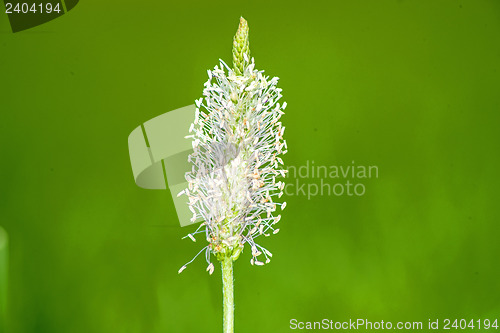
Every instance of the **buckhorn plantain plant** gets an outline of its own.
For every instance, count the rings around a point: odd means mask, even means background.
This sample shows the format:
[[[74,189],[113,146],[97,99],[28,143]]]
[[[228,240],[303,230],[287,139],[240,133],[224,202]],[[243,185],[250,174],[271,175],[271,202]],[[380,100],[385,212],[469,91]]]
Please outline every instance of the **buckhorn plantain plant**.
[[[277,87],[278,77],[270,78],[255,68],[254,59],[250,59],[248,24],[242,17],[233,42],[233,68],[220,60],[220,65],[208,71],[208,80],[204,85],[203,97],[197,100],[195,116],[187,137],[192,140],[193,152],[188,159],[193,169],[185,175],[189,186],[178,194],[188,196],[190,209],[193,214],[192,221],[203,220],[196,231],[184,237],[196,241],[196,235],[202,235],[208,243],[194,258],[180,269],[179,273],[203,252],[208,265],[207,270],[211,275],[214,270],[213,257],[221,263],[223,283],[223,333],[233,333],[234,326],[233,262],[237,260],[246,245],[251,249],[251,264],[259,266],[269,263],[272,255],[267,249],[255,242],[258,237],[278,233],[276,226],[282,216],[275,213],[278,206],[282,211],[287,204],[273,201],[276,197],[281,198],[285,183],[276,179],[285,176],[282,159],[278,156],[287,153],[287,145],[283,137],[285,128],[280,121],[287,103],[280,104],[281,89]]]

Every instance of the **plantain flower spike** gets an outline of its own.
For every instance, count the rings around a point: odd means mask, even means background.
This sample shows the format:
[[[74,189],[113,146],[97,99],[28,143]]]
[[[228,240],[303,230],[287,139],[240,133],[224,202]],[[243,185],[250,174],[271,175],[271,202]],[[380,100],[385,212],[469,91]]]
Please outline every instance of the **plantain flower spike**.
[[[194,258],[180,269],[179,273],[203,252],[208,265],[207,270],[211,275],[214,270],[212,256],[221,262],[229,259],[233,261],[239,257],[244,247],[249,247],[251,254],[251,264],[259,266],[269,263],[272,256],[271,252],[256,242],[259,237],[275,234],[280,230],[276,226],[281,217],[276,211],[285,209],[286,203],[275,201],[282,196],[285,184],[281,179],[286,173],[281,156],[287,152],[287,145],[283,137],[285,129],[280,120],[286,107],[286,102],[280,103],[282,89],[277,87],[278,78],[266,76],[263,72],[255,69],[254,59],[249,59],[248,24],[242,17],[233,42],[233,54],[234,68],[230,68],[222,61],[212,70],[208,70],[208,79],[204,86],[203,96],[195,101],[196,107],[194,120],[189,129],[188,139],[192,140],[193,151],[187,160],[192,164],[192,170],[185,175],[189,186],[178,194],[188,197],[193,222],[203,220],[196,231],[184,237],[196,241],[196,237],[202,236],[208,243]]]

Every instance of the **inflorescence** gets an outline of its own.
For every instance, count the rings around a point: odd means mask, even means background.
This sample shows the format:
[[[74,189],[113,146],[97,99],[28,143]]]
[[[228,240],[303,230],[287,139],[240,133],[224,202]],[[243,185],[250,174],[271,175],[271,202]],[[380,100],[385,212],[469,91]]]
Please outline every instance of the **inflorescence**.
[[[286,175],[280,155],[287,153],[287,145],[283,137],[285,129],[280,120],[287,103],[279,104],[282,89],[277,87],[278,78],[265,76],[263,72],[255,69],[254,59],[248,60],[248,51],[241,54],[242,60],[233,70],[220,59],[220,65],[208,71],[208,80],[204,85],[203,97],[196,101],[195,118],[189,129],[190,134],[186,137],[192,140],[193,153],[187,158],[192,164],[192,170],[185,174],[189,186],[178,195],[187,195],[189,202],[189,208],[193,214],[191,221],[203,220],[196,231],[185,236],[196,242],[196,236],[202,234],[208,243],[194,258],[180,269],[179,273],[204,251],[208,265],[207,270],[211,275],[215,269],[211,259],[212,254],[220,261],[226,258],[237,260],[246,243],[252,249],[251,265],[262,265],[269,262],[272,255],[268,250],[255,242],[256,238],[278,233],[276,226],[282,215],[276,214],[277,206],[283,211],[287,202],[275,202],[283,195],[284,182],[279,179]]]

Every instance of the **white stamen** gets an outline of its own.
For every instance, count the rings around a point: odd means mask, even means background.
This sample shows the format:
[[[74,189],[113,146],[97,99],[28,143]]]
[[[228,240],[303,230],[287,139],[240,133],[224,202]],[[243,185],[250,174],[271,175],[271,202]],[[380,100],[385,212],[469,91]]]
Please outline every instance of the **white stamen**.
[[[185,174],[189,187],[177,195],[188,195],[189,208],[193,214],[191,221],[195,222],[201,218],[205,221],[195,232],[187,235],[191,240],[196,241],[194,234],[203,233],[209,244],[205,249],[208,263],[211,254],[229,253],[249,243],[252,250],[251,264],[260,266],[265,263],[254,259],[264,253],[268,264],[272,254],[257,244],[254,239],[262,235],[270,236],[273,225],[280,220],[280,215],[276,215],[277,203],[283,210],[287,205],[273,202],[283,195],[284,182],[275,180],[276,176],[285,176],[286,170],[282,169],[283,161],[280,156],[286,152],[286,144],[283,138],[284,130],[280,118],[286,106],[285,101],[280,106],[281,90],[276,86],[279,78],[269,78],[254,68],[253,58],[242,75],[238,75],[223,62],[208,73],[208,80],[204,85],[203,97],[195,101],[197,107],[194,120],[189,129],[192,134],[187,136],[192,141],[193,153],[188,157],[193,169]],[[206,270],[211,274],[215,268],[210,262]],[[243,54],[244,59],[248,62],[248,54]]]

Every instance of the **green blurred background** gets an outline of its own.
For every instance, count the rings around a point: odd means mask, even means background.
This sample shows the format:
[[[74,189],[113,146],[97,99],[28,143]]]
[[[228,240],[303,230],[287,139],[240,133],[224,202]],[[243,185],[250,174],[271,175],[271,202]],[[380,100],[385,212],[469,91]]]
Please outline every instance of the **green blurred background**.
[[[284,163],[299,166],[313,160],[316,165],[378,165],[380,178],[366,181],[366,193],[363,197],[335,196],[288,196],[280,233],[262,241],[274,253],[273,262],[265,267],[250,266],[248,250],[235,266],[236,332],[288,332],[290,318],[304,321],[357,319],[427,322],[427,318],[500,318],[499,218],[498,189],[500,81],[500,1],[495,0],[359,1],[272,1],[238,2],[82,1],[70,13],[36,28],[12,34],[5,14],[0,14],[0,66],[1,70],[0,149],[1,159],[0,224],[9,234],[8,332],[219,332],[222,327],[222,303],[220,271],[209,277],[200,258],[179,276],[176,271],[203,246],[180,238],[194,228],[179,228],[172,201],[167,191],[142,190],[134,184],[127,148],[127,135],[143,122],[165,112],[187,105],[200,96],[207,72],[220,58],[230,61],[231,42],[241,14],[249,21],[251,50],[259,68],[279,77],[289,112],[284,119],[289,150]]]

